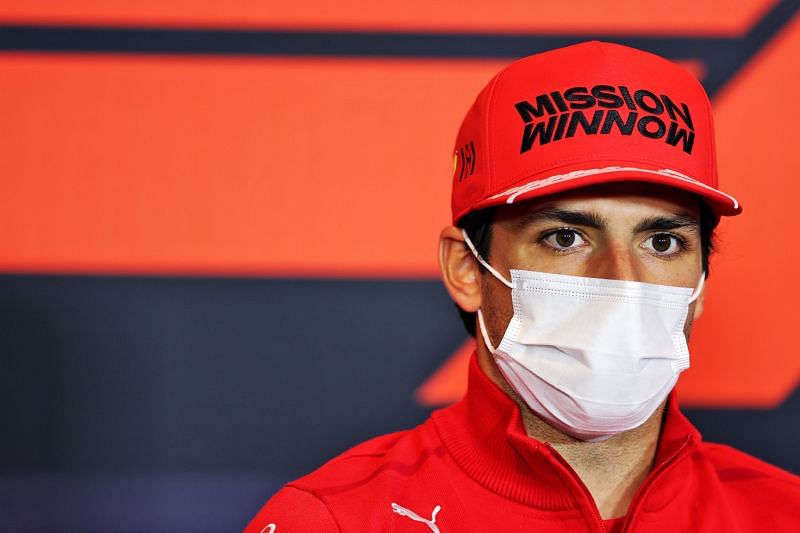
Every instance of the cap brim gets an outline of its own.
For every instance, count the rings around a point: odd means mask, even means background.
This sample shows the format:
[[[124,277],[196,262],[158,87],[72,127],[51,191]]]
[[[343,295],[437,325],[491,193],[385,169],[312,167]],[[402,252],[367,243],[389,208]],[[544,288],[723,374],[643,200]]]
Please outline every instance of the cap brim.
[[[738,201],[733,197],[691,177],[672,170],[654,167],[648,169],[646,165],[619,164],[594,168],[563,169],[557,174],[541,176],[537,175],[525,180],[521,180],[515,185],[499,193],[493,195],[475,204],[469,211],[473,211],[491,206],[514,203],[556,193],[597,184],[619,182],[641,182],[661,184],[694,193],[702,197],[718,216],[734,216],[740,214],[742,209]]]

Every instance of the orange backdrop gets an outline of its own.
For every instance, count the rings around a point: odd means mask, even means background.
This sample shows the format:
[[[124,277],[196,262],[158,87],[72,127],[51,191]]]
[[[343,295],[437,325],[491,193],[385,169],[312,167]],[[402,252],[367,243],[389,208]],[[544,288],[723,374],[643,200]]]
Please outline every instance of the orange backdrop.
[[[25,53],[0,52],[0,142],[3,164],[0,197],[0,269],[7,272],[435,278],[437,230],[449,220],[450,153],[458,122],[480,88],[507,60],[375,59]],[[800,113],[791,100],[800,77],[800,21],[795,17],[714,99],[722,187],[742,200],[744,215],[721,224],[720,248],[708,286],[707,310],[692,341],[696,358],[681,383],[683,401],[697,405],[776,406],[797,387],[800,371],[791,333],[800,289],[793,282],[798,256],[791,233],[800,162],[796,131]],[[368,3],[353,2],[265,3],[229,1],[0,2],[0,23],[49,24],[247,27],[497,32],[743,35],[775,1],[619,2],[613,13],[595,1],[573,2],[568,14],[560,5],[537,6],[537,17],[519,17],[529,2],[448,2]],[[463,358],[457,357],[421,389],[420,398],[427,403],[451,400],[463,390]],[[689,63],[701,77],[703,65]]]

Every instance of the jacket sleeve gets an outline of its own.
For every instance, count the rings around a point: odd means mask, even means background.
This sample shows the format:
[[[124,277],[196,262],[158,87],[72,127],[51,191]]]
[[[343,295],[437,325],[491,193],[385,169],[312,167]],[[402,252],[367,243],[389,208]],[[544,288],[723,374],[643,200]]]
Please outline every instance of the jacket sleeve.
[[[311,493],[291,486],[286,486],[279,491],[269,500],[245,529],[243,533],[340,533],[340,529],[325,504],[317,497]]]

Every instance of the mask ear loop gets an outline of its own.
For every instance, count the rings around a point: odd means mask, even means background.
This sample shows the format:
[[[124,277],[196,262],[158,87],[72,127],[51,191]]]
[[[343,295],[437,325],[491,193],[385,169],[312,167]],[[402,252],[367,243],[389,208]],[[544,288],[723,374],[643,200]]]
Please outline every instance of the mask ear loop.
[[[697,300],[702,292],[704,285],[706,276],[704,271],[701,275],[699,282],[692,294],[688,302],[690,304]]]
[[[477,312],[479,327],[483,340],[490,353],[495,354],[497,350],[489,338],[481,310],[479,309]]]
[[[499,281],[513,290],[513,283],[507,280],[486,261],[481,256],[476,249],[474,245],[464,229],[462,229],[462,234],[467,245],[478,262],[484,267]],[[489,338],[482,312],[481,312],[480,308],[477,312],[479,327],[484,343],[491,353],[495,354],[497,350]]]
[[[500,281],[512,290],[514,287],[513,283],[507,280],[487,262],[484,260],[478,252],[467,234],[466,230],[462,229],[461,231],[466,243],[478,262],[484,267],[499,281]]]

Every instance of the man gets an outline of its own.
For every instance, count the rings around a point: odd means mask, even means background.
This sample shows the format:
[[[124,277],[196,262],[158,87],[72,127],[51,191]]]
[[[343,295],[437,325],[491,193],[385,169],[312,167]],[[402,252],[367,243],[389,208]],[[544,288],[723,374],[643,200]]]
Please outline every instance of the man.
[[[247,531],[359,532],[370,531],[498,532],[513,531],[800,531],[800,478],[727,447],[706,443],[681,413],[672,390],[680,373],[689,366],[687,340],[694,319],[700,317],[714,229],[720,217],[742,211],[736,199],[718,190],[710,104],[699,83],[682,69],[657,56],[618,45],[590,42],[528,57],[505,68],[482,91],[465,118],[456,142],[452,199],[454,225],[442,230],[439,256],[445,285],[478,343],[469,371],[469,390],[462,402],[436,412],[420,427],[366,441],[278,492],[248,526]]]

